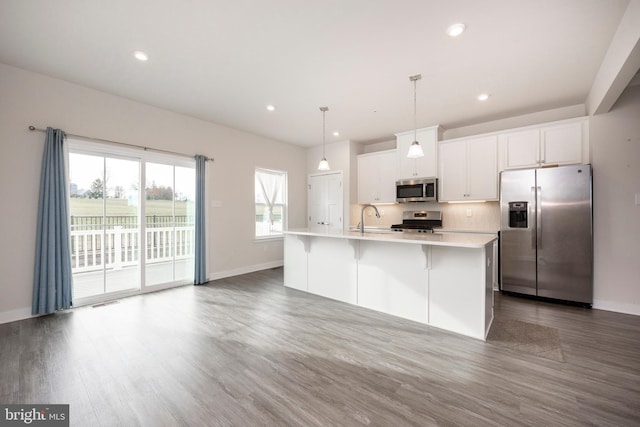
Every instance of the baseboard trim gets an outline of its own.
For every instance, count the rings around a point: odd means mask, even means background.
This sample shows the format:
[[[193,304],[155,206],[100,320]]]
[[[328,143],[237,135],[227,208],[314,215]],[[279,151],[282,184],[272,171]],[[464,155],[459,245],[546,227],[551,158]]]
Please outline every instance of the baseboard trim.
[[[593,304],[593,308],[596,309],[615,312],[625,314],[635,315],[640,316],[640,305],[636,304],[630,304],[601,300],[594,300]]]
[[[32,308],[30,307],[23,308],[14,310],[0,312],[0,324],[8,323],[21,320],[27,319],[33,317],[38,317],[32,315],[31,312]]]
[[[217,272],[209,273],[209,281],[217,280],[222,278],[231,277],[263,270],[280,267],[284,266],[284,260],[278,260],[265,263],[246,266],[234,269],[226,270]]]

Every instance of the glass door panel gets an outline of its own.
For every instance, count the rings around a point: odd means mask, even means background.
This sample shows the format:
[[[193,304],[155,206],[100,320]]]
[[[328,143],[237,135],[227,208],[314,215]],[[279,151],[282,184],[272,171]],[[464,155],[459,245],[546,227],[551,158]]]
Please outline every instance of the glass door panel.
[[[146,162],[146,171],[145,200],[146,214],[145,285],[149,286],[172,282],[174,277],[174,254],[173,247],[175,222],[174,221],[174,167],[170,165]]]
[[[195,264],[194,262],[195,222],[195,169],[177,166],[175,168],[175,231],[175,281],[193,281]]]
[[[192,281],[194,272],[194,223],[195,201],[195,169],[171,165],[147,162],[145,166],[146,170],[145,202],[146,212],[145,285],[150,286],[180,281]]]
[[[139,161],[113,158],[105,158],[105,222],[104,245],[105,267],[105,292],[115,292],[136,289],[140,289],[140,259],[139,255],[140,249],[139,196]]]
[[[105,291],[103,258],[102,250],[104,234],[104,201],[103,196],[104,160],[102,156],[97,156],[69,153],[70,207],[70,236],[74,299],[102,295]]]
[[[74,299],[80,299],[99,296],[107,293],[140,288],[139,271],[139,237],[140,237],[138,197],[139,179],[139,161],[113,158],[97,155],[70,153],[69,157],[71,248],[71,258],[74,292]]]

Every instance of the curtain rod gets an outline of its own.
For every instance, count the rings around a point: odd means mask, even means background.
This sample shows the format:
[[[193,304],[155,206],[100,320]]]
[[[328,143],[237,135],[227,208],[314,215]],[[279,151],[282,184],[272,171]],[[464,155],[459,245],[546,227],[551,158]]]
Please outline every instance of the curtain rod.
[[[103,142],[125,146],[143,149],[145,151],[152,151],[192,158],[195,157],[183,153],[175,152],[167,150],[158,149],[126,143],[110,140],[98,138],[90,137],[82,135],[67,133],[64,134],[69,136],[86,139],[94,141]],[[27,128],[32,131],[46,132],[46,129],[41,129],[31,125]],[[214,159],[205,156],[205,161],[214,161]]]

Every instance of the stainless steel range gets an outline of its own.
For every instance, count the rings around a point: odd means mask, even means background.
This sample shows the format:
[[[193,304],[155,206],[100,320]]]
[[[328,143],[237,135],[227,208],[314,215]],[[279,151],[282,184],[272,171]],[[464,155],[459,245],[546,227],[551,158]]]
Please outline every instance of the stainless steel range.
[[[392,231],[403,232],[432,233],[434,228],[442,227],[442,213],[439,211],[405,211],[403,214],[403,219],[402,224],[395,224],[391,226]]]

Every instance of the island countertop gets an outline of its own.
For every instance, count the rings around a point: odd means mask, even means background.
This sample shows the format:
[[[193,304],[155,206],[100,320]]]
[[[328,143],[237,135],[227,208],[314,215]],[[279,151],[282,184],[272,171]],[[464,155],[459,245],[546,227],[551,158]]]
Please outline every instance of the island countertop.
[[[489,243],[497,239],[497,236],[487,234],[469,233],[427,233],[375,232],[365,231],[364,234],[358,231],[321,231],[311,230],[307,228],[285,230],[284,234],[318,237],[364,240],[386,242],[394,242],[424,245],[443,246],[465,248],[483,248]]]

